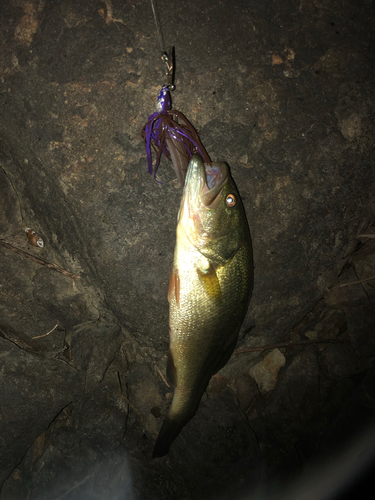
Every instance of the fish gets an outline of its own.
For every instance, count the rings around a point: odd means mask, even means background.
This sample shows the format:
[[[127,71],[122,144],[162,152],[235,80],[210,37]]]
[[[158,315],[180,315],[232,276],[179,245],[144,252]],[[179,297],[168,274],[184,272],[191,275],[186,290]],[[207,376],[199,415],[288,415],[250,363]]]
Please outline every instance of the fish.
[[[204,163],[199,154],[194,154],[189,162],[178,218],[174,256],[168,291],[169,309],[169,333],[170,339],[167,364],[167,379],[174,389],[172,401],[154,446],[153,457],[162,457],[168,453],[170,447],[188,421],[194,416],[211,377],[227,363],[236,345],[240,329],[247,311],[253,288],[253,260],[250,233],[243,205],[227,164],[223,162]]]

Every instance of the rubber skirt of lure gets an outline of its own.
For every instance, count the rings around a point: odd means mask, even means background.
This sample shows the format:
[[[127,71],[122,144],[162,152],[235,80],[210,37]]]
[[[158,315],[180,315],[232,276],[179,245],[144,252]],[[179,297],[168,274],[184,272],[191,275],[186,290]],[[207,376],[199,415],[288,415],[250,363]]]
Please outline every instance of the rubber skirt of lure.
[[[172,162],[177,178],[183,187],[186,175],[190,159],[194,153],[198,152],[202,157],[204,162],[211,164],[211,161],[199,138],[198,133],[184,115],[178,111],[172,110],[152,113],[142,131],[142,137],[144,138],[149,172],[157,182],[156,173],[160,163],[162,153]],[[156,156],[154,168],[152,162],[152,149],[154,149]]]

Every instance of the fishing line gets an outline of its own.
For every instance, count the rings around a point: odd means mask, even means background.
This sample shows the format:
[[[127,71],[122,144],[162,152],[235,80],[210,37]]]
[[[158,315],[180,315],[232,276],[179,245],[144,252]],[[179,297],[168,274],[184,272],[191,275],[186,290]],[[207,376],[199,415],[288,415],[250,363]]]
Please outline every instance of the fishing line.
[[[162,32],[160,20],[156,4],[153,0],[150,0],[153,13],[158,35],[160,45],[162,54],[166,52],[165,48],[165,44]]]
[[[184,186],[186,174],[191,156],[197,152],[202,156],[204,162],[211,164],[210,159],[201,142],[198,133],[186,117],[178,111],[171,109],[172,107],[170,91],[175,90],[174,79],[174,50],[172,46],[168,53],[165,49],[165,44],[161,26],[160,19],[155,0],[150,0],[160,46],[162,53],[161,57],[166,66],[166,76],[167,82],[163,85],[156,102],[156,111],[149,118],[142,130],[142,135],[144,139],[149,173],[154,176],[155,182],[161,183],[155,177],[163,154],[171,161],[180,184]],[[154,166],[152,156],[153,151],[157,154]]]

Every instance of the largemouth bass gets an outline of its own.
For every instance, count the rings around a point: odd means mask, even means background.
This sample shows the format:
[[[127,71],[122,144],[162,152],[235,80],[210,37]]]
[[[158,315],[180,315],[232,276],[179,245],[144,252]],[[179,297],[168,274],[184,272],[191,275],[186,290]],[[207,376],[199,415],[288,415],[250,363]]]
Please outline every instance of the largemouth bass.
[[[240,329],[248,307],[253,285],[253,270],[251,241],[244,209],[226,163],[204,164],[199,155],[194,155],[189,164],[178,219],[176,245],[168,295],[170,307],[170,342],[167,367],[167,377],[174,388],[173,399],[154,447],[153,457],[160,457],[167,454],[171,445],[183,427],[196,413],[199,403],[211,377],[227,363],[235,347]]]

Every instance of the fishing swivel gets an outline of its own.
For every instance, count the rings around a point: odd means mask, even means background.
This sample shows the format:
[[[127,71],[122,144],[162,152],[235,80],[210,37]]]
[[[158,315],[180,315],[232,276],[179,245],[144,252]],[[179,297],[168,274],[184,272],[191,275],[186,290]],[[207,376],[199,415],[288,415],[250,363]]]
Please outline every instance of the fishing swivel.
[[[167,89],[171,91],[175,90],[174,79],[174,47],[170,47],[169,55],[166,51],[163,52],[161,57],[166,66],[166,73],[167,81],[166,85]]]

